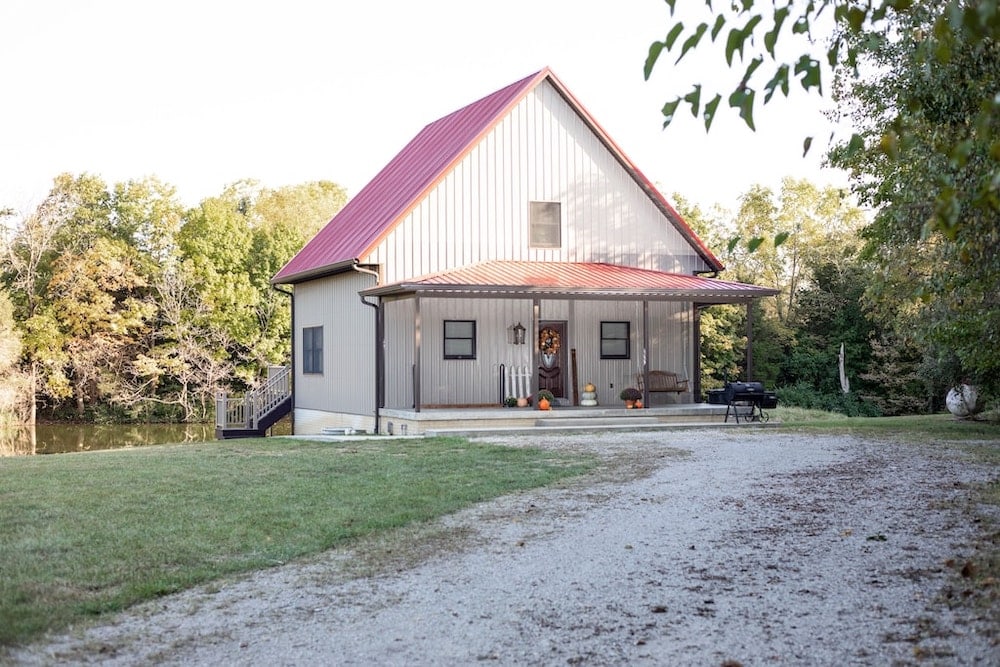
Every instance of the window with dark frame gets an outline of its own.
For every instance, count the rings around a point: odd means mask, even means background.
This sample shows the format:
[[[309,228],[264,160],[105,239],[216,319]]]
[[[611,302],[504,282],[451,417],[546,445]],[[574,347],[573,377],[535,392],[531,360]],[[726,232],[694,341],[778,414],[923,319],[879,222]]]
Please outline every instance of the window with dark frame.
[[[458,359],[463,360],[476,358],[476,320],[444,320],[444,340],[443,347],[444,359]]]
[[[305,327],[302,331],[302,369],[304,374],[321,374],[323,371],[323,326],[316,326],[314,327]]]
[[[601,321],[600,326],[600,359],[630,359],[630,321]]]
[[[551,202],[531,201],[529,205],[529,246],[535,248],[561,248],[561,204],[557,202]]]

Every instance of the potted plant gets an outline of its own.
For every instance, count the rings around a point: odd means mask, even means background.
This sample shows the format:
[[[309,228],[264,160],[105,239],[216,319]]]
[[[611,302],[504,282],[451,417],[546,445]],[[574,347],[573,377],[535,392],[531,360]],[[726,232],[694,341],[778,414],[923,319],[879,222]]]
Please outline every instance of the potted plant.
[[[505,400],[504,403],[506,407],[516,407],[518,404],[518,399],[512,396],[508,396]]]
[[[537,405],[540,410],[549,410],[554,399],[554,395],[548,390],[542,389],[537,394]]]
[[[633,387],[629,387],[622,390],[620,394],[620,397],[625,403],[626,408],[630,409],[635,406],[635,402],[641,400],[642,394],[639,390]]]

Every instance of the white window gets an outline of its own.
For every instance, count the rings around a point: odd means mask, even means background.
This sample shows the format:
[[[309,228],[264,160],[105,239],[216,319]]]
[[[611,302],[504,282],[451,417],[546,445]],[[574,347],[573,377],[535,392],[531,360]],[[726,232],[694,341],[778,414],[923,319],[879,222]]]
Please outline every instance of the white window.
[[[561,204],[557,202],[536,202],[529,202],[529,246],[535,248],[561,248]]]

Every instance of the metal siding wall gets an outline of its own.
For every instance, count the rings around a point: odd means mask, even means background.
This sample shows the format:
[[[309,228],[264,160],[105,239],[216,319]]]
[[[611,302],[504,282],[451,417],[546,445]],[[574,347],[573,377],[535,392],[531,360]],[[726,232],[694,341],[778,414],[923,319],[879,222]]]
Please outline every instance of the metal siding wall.
[[[375,334],[375,311],[361,303],[357,291],[374,285],[374,277],[352,272],[299,284],[295,287],[296,317],[293,343],[297,349],[295,357],[297,366],[294,370],[296,408],[366,415],[374,413],[375,369],[374,356]],[[304,375],[301,371],[302,328],[323,325],[323,375]]]
[[[599,405],[612,406],[620,405],[619,392],[626,387],[635,385],[635,375],[642,362],[642,302],[618,301],[590,301],[575,303],[575,321],[570,325],[574,328],[577,353],[580,386],[590,381],[596,385]],[[600,358],[600,325],[601,321],[630,321],[630,360],[604,360]]]
[[[688,273],[709,268],[552,86],[545,83],[534,90],[473,149],[386,238],[365,261],[384,264],[386,282],[464,266],[488,259],[547,261],[600,261],[652,269]],[[528,247],[528,201],[561,201],[563,221],[563,246],[559,249],[532,249]]]
[[[651,329],[649,366],[650,370],[662,370],[676,372],[681,379],[691,379],[693,350],[693,326],[690,303],[672,302],[652,302],[649,308],[650,330]]]
[[[385,334],[386,376],[387,380],[386,393],[386,408],[411,409],[414,403],[412,385],[414,357],[415,308],[413,299],[402,299],[385,303],[386,330]]]
[[[500,400],[500,365],[530,365],[531,345],[516,346],[507,343],[507,328],[519,322],[530,329],[532,305],[530,300],[495,299],[420,299],[422,328],[421,367],[423,376],[421,390],[422,403],[428,405],[452,405],[499,404]],[[477,358],[473,360],[443,360],[443,321],[447,320],[476,320]]]

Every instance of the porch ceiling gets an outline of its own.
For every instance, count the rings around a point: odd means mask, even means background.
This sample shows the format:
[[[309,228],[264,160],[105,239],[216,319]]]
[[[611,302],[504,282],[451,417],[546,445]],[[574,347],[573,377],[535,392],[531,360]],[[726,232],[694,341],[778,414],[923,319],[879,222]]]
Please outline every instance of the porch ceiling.
[[[459,269],[427,275],[364,290],[361,295],[384,297],[418,295],[453,297],[531,298],[535,297],[683,301],[707,304],[745,302],[751,299],[778,294],[777,290],[742,283],[682,274],[648,270],[604,263],[531,262],[521,261],[488,261]]]

